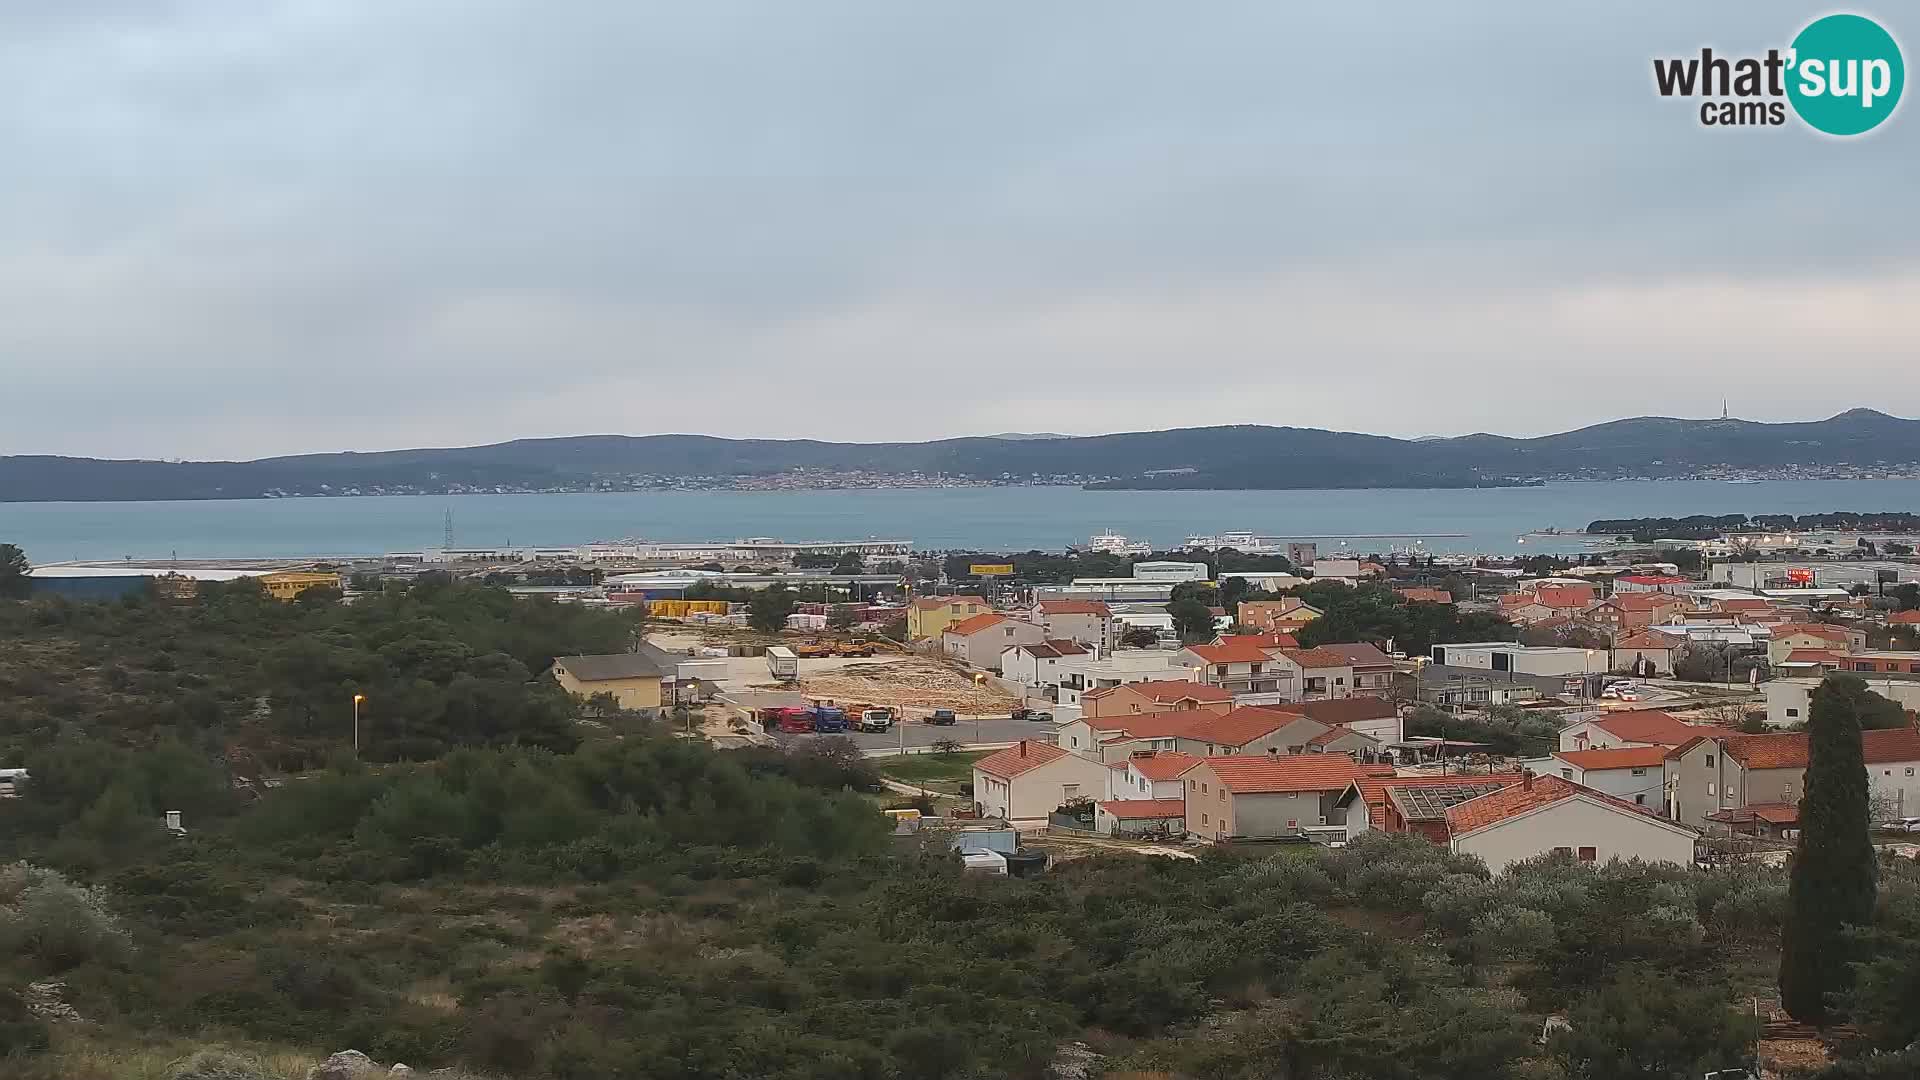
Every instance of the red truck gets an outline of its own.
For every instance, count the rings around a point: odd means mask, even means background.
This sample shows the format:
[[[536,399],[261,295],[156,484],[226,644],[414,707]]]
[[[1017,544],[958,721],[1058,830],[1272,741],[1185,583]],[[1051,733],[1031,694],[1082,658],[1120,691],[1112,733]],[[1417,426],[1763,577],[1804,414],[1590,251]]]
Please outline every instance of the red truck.
[[[775,709],[778,730],[790,733],[811,733],[815,730],[814,715],[811,709],[792,707]]]

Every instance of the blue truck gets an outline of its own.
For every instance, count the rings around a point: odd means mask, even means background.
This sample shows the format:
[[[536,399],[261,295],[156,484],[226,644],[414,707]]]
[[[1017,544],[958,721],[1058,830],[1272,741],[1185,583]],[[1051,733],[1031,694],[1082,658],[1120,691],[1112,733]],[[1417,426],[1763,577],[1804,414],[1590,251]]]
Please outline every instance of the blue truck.
[[[837,707],[823,706],[815,706],[812,711],[815,733],[843,733],[849,730],[850,724],[844,712]]]

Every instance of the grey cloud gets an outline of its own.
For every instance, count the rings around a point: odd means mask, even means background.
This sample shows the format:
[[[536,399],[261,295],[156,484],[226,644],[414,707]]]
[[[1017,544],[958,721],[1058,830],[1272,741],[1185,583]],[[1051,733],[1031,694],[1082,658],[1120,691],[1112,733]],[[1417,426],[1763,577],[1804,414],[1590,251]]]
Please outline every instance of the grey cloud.
[[[0,354],[15,392],[0,399],[0,451],[227,457],[603,431],[893,438],[1024,428],[1086,432],[1237,420],[1407,433],[1480,429],[1535,433],[1638,412],[1706,413],[1725,392],[1749,415],[1784,419],[1861,403],[1920,413],[1920,384],[1901,363],[1915,334],[1914,118],[1848,144],[1794,130],[1710,131],[1651,90],[1650,56],[1776,45],[1818,10],[1803,5],[1475,6],[1079,3],[947,6],[870,3],[271,3],[260,0],[0,12]],[[1809,342],[1827,342],[1816,380],[1779,377]],[[1863,296],[1876,329],[1845,333]]]

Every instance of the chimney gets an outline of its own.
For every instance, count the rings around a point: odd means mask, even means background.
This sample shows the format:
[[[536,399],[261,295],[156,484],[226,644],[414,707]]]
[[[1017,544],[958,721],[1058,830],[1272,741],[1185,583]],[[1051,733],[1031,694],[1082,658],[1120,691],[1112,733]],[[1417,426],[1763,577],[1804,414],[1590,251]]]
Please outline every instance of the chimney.
[[[1019,743],[1019,753],[1022,758],[1027,757],[1027,740],[1023,739]]]
[[[1533,774],[1530,770],[1522,768],[1521,773],[1521,785],[1524,790],[1532,790]]]

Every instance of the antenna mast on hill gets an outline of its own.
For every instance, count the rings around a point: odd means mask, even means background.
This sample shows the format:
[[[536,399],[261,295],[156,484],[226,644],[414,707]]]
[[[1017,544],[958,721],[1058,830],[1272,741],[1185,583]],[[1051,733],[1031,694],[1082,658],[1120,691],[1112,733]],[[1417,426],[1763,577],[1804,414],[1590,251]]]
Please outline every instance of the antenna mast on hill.
[[[454,545],[454,521],[453,512],[450,508],[446,510],[444,519],[443,548],[451,550]]]
[[[1724,421],[1730,419],[1730,416],[1727,403],[1727,399],[1723,396],[1723,408],[1722,415],[1720,419]]]

